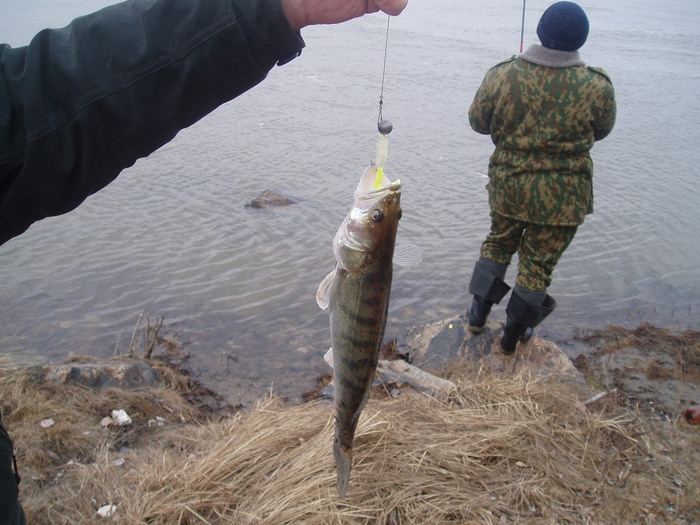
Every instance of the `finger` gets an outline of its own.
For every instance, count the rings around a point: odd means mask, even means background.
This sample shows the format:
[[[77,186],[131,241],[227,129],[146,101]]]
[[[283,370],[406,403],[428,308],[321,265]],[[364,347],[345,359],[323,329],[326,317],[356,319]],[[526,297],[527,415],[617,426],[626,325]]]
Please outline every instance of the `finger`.
[[[385,13],[390,15],[395,16],[399,14],[404,10],[407,5],[408,0],[375,0],[374,3],[377,7],[379,9]]]
[[[365,13],[367,14],[374,13],[380,10],[379,9],[379,8],[374,1],[370,0],[366,0]]]

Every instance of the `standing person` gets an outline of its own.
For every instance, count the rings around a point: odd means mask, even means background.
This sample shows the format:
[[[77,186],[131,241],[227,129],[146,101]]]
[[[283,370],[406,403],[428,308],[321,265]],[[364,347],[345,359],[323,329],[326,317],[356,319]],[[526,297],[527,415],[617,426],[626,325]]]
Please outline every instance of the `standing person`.
[[[499,63],[488,71],[469,109],[470,126],[478,133],[490,135],[496,148],[489,161],[489,201],[491,216],[491,229],[483,244],[468,287],[473,299],[468,314],[470,331],[477,333],[482,330],[493,304],[499,302],[510,289],[504,279],[513,254],[518,253],[519,261],[516,282],[506,309],[507,319],[500,345],[505,354],[513,354],[519,341],[527,341],[533,329],[555,309],[556,302],[547,292],[556,265],[574,237],[578,227],[593,210],[592,176],[594,167],[589,153],[596,141],[605,138],[613,129],[616,113],[614,90],[609,76],[601,69],[585,66],[578,51],[588,38],[589,22],[583,9],[574,2],[562,1],[552,4],[542,16],[536,29],[541,45],[533,45],[521,55]]]
[[[42,30],[28,46],[14,48],[0,44],[0,245],[25,231],[36,220],[68,212],[116,178],[121,171],[170,141],[178,132],[263,80],[275,64],[281,65],[298,56],[305,44],[298,30],[311,24],[333,24],[378,11],[397,16],[406,6],[408,0],[130,0],[77,19],[65,28]],[[25,524],[24,514],[18,500],[18,483],[13,444],[0,419],[0,525]]]

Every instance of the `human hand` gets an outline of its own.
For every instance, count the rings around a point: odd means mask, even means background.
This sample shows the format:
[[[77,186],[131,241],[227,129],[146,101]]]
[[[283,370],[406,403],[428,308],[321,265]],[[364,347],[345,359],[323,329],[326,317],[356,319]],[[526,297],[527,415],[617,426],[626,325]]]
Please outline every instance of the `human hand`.
[[[284,12],[292,28],[297,30],[309,25],[341,23],[370,13],[381,11],[390,15],[399,15],[407,5],[408,0],[281,0]]]

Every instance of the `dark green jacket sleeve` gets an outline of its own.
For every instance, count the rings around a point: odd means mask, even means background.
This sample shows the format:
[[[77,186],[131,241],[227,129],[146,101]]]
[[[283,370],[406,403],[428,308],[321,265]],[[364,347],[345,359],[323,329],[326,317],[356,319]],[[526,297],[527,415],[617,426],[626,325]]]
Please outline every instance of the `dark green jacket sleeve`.
[[[498,76],[498,69],[501,65],[510,63],[514,60],[514,56],[501,62],[489,69],[476,93],[468,112],[470,125],[475,132],[482,134],[490,134],[492,130],[492,121],[494,114],[496,103],[497,89],[499,81],[495,80]]]
[[[593,113],[594,117],[591,124],[594,131],[594,139],[597,141],[602,140],[608,136],[613,130],[616,120],[616,107],[615,94],[611,79],[606,72],[602,68],[588,67],[588,69],[594,72],[602,78],[600,93],[593,108]]]
[[[290,29],[278,0],[130,0],[77,19],[63,29],[41,31],[27,47],[0,46],[0,244],[26,230],[35,220],[71,211],[87,197],[113,181],[121,171],[171,140],[179,131],[263,80],[274,65],[298,56],[304,44],[299,33]]]
[[[489,92],[490,84],[487,80],[488,76],[482,83],[478,90],[468,112],[470,125],[475,132],[482,134],[490,134],[491,130],[491,121],[493,117],[494,105],[494,101],[493,94]]]

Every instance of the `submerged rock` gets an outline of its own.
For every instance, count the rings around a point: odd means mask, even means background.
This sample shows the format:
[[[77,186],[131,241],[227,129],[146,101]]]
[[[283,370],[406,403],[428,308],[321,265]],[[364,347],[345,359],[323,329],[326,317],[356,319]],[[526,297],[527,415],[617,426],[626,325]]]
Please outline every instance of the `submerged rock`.
[[[286,206],[293,204],[295,204],[295,201],[278,194],[269,190],[264,190],[245,207],[260,208],[264,208]]]

